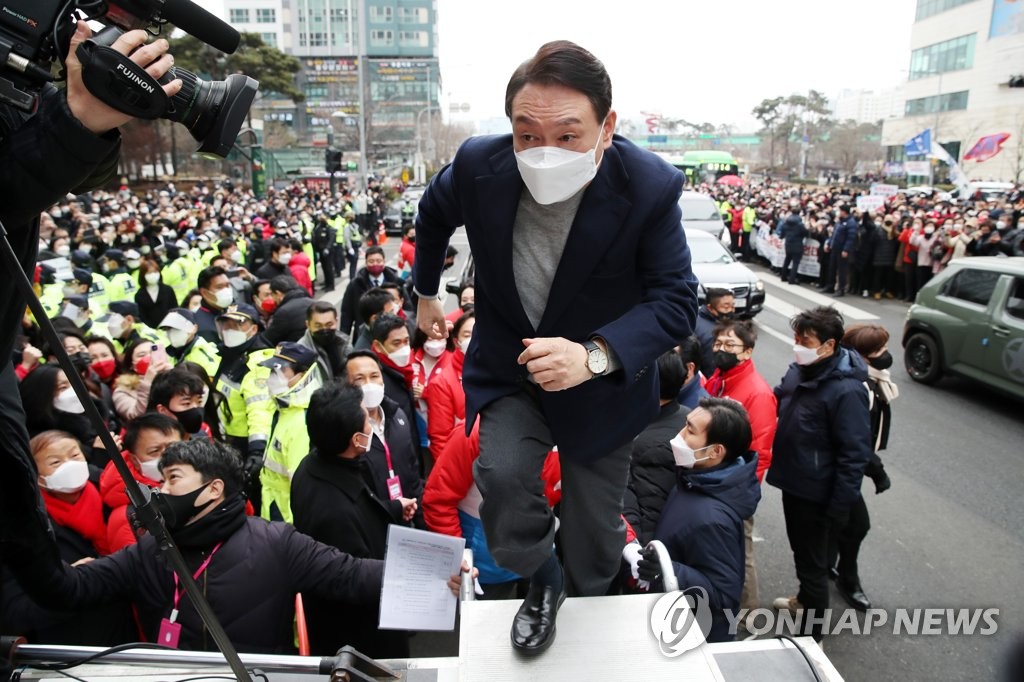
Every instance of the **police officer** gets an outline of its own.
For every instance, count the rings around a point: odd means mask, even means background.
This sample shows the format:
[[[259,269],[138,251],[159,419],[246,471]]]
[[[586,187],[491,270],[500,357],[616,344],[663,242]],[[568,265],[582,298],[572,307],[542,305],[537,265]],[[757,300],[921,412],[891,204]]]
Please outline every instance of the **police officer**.
[[[165,331],[169,342],[168,355],[175,360],[176,364],[184,362],[194,362],[203,368],[211,378],[215,376],[221,362],[220,354],[215,344],[204,339],[198,335],[198,326],[195,313],[185,308],[173,308],[160,323],[160,329]]]
[[[117,301],[134,301],[136,294],[140,288],[136,274],[141,261],[141,256],[134,250],[123,252],[118,249],[109,249],[105,254],[108,263],[115,263],[117,267],[111,269],[110,281],[107,290],[108,300],[112,302]]]
[[[127,347],[139,340],[144,340],[163,345],[167,345],[167,338],[165,334],[146,325],[141,321],[137,304],[133,301],[118,300],[109,303],[109,314],[104,318],[97,318],[106,323],[106,331],[114,345],[117,352],[120,356]]]

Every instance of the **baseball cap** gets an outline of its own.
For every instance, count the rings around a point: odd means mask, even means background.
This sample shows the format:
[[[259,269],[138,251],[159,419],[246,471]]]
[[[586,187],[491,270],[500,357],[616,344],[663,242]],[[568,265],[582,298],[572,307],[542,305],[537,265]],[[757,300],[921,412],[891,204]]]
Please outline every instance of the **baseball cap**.
[[[259,314],[254,307],[246,304],[230,305],[222,314],[218,316],[218,320],[228,319],[240,322],[258,322],[260,318]]]
[[[285,342],[278,345],[272,357],[260,363],[261,366],[273,369],[287,362],[296,372],[304,372],[316,362],[317,354],[314,350],[295,342]]]
[[[80,268],[74,268],[72,271],[73,281],[90,286],[93,284],[93,278],[91,273],[87,270]]]
[[[111,313],[116,313],[125,316],[131,315],[138,320],[140,314],[137,304],[131,301],[121,300],[109,302],[108,309]]]
[[[191,332],[194,326],[197,324],[195,314],[186,308],[172,308],[159,324],[159,328],[168,328],[177,329],[183,331]]]

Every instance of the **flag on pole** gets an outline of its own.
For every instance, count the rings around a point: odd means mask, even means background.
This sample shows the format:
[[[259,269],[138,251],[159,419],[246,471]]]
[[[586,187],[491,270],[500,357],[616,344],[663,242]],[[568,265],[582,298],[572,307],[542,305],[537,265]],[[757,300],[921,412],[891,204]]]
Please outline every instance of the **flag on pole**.
[[[961,196],[966,196],[967,191],[968,179],[956,161],[941,144],[937,143],[933,145],[930,157],[938,159],[949,165],[949,176],[951,181],[960,191]]]
[[[1002,150],[1002,146],[1012,135],[1004,132],[985,136],[979,139],[975,144],[964,156],[964,160],[973,160],[979,163],[986,161],[994,157]]]
[[[905,154],[908,156],[923,156],[928,155],[931,151],[932,144],[931,139],[931,128],[924,131],[905,143]]]

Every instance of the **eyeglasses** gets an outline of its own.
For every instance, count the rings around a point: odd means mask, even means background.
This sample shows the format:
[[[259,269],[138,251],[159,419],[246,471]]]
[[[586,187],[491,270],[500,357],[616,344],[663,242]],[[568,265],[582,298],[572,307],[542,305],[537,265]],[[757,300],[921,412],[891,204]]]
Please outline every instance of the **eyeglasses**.
[[[725,350],[730,352],[738,350],[742,350],[746,347],[741,343],[730,341],[721,341],[715,340],[712,345],[712,351]]]

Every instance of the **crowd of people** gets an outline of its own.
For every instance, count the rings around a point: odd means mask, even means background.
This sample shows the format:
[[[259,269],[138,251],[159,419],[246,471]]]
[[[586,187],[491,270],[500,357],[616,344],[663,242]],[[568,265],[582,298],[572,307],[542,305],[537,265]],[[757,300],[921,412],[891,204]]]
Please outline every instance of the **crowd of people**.
[[[758,255],[757,240],[776,235],[783,243],[784,261],[773,266],[785,282],[816,284],[820,290],[838,297],[846,295],[914,301],[917,291],[952,260],[972,256],[1024,256],[1024,190],[1019,185],[1015,190],[989,198],[982,192],[957,202],[937,192],[930,194],[896,193],[887,197],[880,209],[859,211],[856,199],[869,191],[838,186],[825,189],[770,182],[741,188],[714,186],[703,188],[714,197],[730,234],[733,250],[746,259]],[[800,264],[808,253],[816,254],[816,275],[801,274]]]

